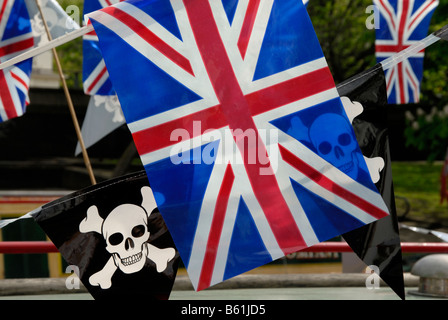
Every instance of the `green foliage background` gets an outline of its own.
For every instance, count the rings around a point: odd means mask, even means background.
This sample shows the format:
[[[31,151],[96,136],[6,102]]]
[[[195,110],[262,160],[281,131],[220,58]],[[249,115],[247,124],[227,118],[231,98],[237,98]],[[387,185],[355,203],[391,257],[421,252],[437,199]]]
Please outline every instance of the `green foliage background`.
[[[365,10],[372,4],[372,0],[309,0],[308,11],[336,84],[376,64],[375,53],[375,30],[366,28],[366,21],[373,13]],[[424,70],[421,91],[420,103],[413,105],[391,106],[408,109],[407,127],[404,133],[407,140],[407,146],[427,152],[429,160],[443,159],[448,143],[448,107],[444,108],[448,103],[447,85],[448,81],[448,42],[440,41],[425,49]],[[76,88],[82,88],[81,72],[82,68],[82,39],[79,38],[57,48],[69,86]],[[434,32],[448,23],[448,0],[439,0],[439,4],[433,15],[428,33]],[[64,10],[69,4],[78,6],[82,15],[83,0],[58,0]],[[81,16],[78,21],[83,21]]]
[[[60,59],[61,65],[65,75],[67,83],[70,88],[82,88],[82,38],[78,38],[56,48]],[[83,18],[82,16],[84,0],[57,0],[58,2],[70,17],[80,24],[82,24]],[[70,4],[79,8],[75,12],[69,9]]]
[[[372,0],[310,0],[308,11],[336,84],[354,75],[371,67],[376,63],[375,54],[375,29],[369,30],[366,26],[366,19],[371,15],[370,11],[366,12],[366,8],[372,4]],[[448,143],[448,93],[447,89],[448,77],[448,42],[441,40],[425,49],[424,70],[421,88],[420,103],[396,106],[391,104],[390,108],[400,108],[407,111],[407,126],[404,132],[407,147],[414,148],[425,153],[430,161],[444,158]],[[432,17],[428,34],[441,28],[448,23],[448,0],[439,0],[439,4]]]

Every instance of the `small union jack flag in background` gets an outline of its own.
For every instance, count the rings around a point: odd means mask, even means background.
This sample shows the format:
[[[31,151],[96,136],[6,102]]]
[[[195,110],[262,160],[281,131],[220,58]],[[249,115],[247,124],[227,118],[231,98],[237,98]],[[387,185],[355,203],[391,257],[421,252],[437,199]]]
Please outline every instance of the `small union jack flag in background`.
[[[160,211],[170,231],[195,289],[200,290],[284,256],[359,227],[389,215],[388,210],[372,181],[309,18],[303,3],[296,0],[262,0],[226,1],[186,0],[140,1],[123,2],[93,13],[90,18],[100,41],[101,50],[155,196]]]
[[[28,12],[24,0],[0,0],[0,62],[3,62],[33,47],[34,43]],[[32,59],[28,59],[12,67],[0,70],[0,122],[23,115],[28,104],[28,92],[32,67]]]
[[[115,95],[115,91],[113,90],[109,75],[98,45],[98,38],[94,30],[83,36],[83,82],[84,92],[89,95]],[[84,15],[119,2],[119,0],[85,0],[83,10]]]
[[[115,92],[112,86],[107,69],[99,48],[98,42],[98,38],[94,30],[83,36],[83,86],[85,94],[91,96],[88,107],[87,112],[82,125],[82,134],[86,147],[88,148],[99,141],[124,123],[124,118],[122,114],[120,105]],[[119,2],[119,0],[84,0],[84,15]],[[81,147],[79,142],[75,151],[75,155],[81,154]]]
[[[379,62],[405,49],[420,40],[426,37],[432,14],[438,4],[438,0],[373,0],[380,13],[379,27],[376,31],[376,53],[377,61]],[[423,64],[424,52],[422,51],[417,54],[399,63],[386,71],[386,81],[389,104],[398,104],[415,103],[419,102],[420,86],[423,74]]]

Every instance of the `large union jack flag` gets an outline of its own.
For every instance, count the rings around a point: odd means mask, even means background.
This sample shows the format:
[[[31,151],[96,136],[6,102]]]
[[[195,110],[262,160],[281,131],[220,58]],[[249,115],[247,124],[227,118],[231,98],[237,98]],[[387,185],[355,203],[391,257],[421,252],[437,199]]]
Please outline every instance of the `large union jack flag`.
[[[3,62],[33,47],[34,43],[28,11],[24,1],[20,0],[0,0],[0,62]],[[0,70],[0,122],[23,115],[28,104],[28,93],[32,64],[32,60],[28,59],[12,67]]]
[[[377,61],[379,62],[403,50],[426,37],[432,14],[438,4],[438,0],[373,0],[379,11],[379,28],[376,29],[376,53]],[[386,80],[388,99],[388,103],[393,104],[416,103],[419,101],[420,85],[423,74],[423,68],[424,50],[413,56],[399,63],[386,71]]]
[[[284,256],[364,225],[389,214],[372,181],[355,139],[353,129],[347,117],[305,8],[299,0],[208,1],[202,0],[173,0],[169,1],[135,1],[123,2],[94,13],[90,17],[98,36],[105,61],[161,212],[179,251],[195,289],[200,290]]]

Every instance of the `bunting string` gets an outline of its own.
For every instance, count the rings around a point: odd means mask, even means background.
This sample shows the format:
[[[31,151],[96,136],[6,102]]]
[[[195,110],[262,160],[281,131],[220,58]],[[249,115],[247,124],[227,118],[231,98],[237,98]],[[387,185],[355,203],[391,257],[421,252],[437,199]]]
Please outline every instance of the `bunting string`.
[[[443,38],[445,41],[448,36],[448,24],[443,27],[405,49],[387,58],[376,65],[367,72],[361,73],[356,76],[354,76],[349,80],[344,82],[343,84],[337,85],[337,88],[340,88],[351,83],[359,80],[364,77],[376,72],[380,67],[385,71],[393,67],[399,63],[421,51]]]
[[[346,85],[363,77],[367,76],[382,67],[384,71],[391,68],[413,55],[421,51],[442,39],[447,40],[448,38],[448,24],[405,49],[384,60],[371,69],[370,72],[362,73],[357,76],[352,77],[350,81],[346,81],[344,84],[336,86],[338,87]],[[71,41],[88,33],[94,31],[93,27],[90,23],[81,28],[66,34],[16,56],[0,64],[0,70],[14,65],[20,62],[38,55]]]

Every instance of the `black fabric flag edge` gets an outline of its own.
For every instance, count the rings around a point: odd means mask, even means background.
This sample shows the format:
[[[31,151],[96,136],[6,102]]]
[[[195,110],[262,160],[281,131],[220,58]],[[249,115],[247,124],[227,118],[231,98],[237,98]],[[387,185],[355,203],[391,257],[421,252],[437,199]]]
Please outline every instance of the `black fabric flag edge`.
[[[341,97],[345,96],[354,102],[360,102],[363,107],[363,112],[354,119],[352,124],[360,147],[365,157],[369,158],[378,157],[383,158],[385,164],[380,173],[380,180],[375,184],[389,210],[390,216],[386,217],[353,231],[343,234],[343,238],[357,255],[367,266],[373,265],[379,268],[379,275],[401,299],[405,300],[402,260],[402,254],[398,223],[395,205],[387,125],[387,98],[384,71],[380,63],[373,67],[337,85],[337,89]]]

